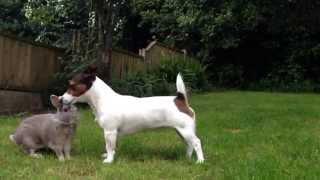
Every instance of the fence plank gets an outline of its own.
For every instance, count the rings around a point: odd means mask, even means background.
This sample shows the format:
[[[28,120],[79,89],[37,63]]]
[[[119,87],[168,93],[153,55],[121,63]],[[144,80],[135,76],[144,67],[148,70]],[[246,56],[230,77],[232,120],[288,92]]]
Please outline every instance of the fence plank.
[[[62,55],[62,50],[56,48],[52,48],[45,46],[41,46],[37,44],[32,44],[25,41],[19,40],[11,37],[0,35],[0,89],[12,90],[31,91],[35,92],[40,91],[47,89],[50,81],[55,73],[58,71],[59,67],[58,57]]]
[[[30,43],[27,41],[13,38],[10,36],[5,36],[0,34],[0,89],[31,91],[41,91],[47,88],[50,81],[55,73],[58,72],[59,66],[58,58],[62,55],[62,50],[55,48],[51,48],[47,46],[43,46],[36,43]],[[183,55],[182,53],[171,48],[165,46],[157,42],[153,42],[145,53],[144,57],[125,50],[117,49],[113,49],[111,57],[112,58],[111,67],[111,71],[112,78],[122,79],[123,78],[130,73],[145,71],[150,67],[154,67],[159,65],[160,61],[166,57],[177,57]]]

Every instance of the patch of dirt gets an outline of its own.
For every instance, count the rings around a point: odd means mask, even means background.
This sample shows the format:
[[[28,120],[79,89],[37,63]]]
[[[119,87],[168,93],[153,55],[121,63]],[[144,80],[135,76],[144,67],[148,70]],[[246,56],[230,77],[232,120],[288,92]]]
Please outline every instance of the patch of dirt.
[[[243,131],[242,129],[225,129],[225,130],[234,134],[235,134],[239,133]]]

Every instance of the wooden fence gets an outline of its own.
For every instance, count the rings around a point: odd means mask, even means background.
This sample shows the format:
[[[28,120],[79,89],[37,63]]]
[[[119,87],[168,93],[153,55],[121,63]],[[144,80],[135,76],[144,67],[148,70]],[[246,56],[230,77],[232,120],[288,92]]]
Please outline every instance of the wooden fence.
[[[111,64],[111,74],[112,78],[116,78],[120,79],[126,76],[128,73],[145,71],[150,68],[158,66],[162,60],[167,59],[180,57],[178,58],[184,58],[186,55],[182,53],[182,51],[177,50],[173,48],[168,47],[156,41],[152,41],[146,48],[139,50],[139,55],[131,52],[119,49],[113,49],[111,59],[112,59]]]
[[[39,92],[47,88],[53,76],[59,69],[59,57],[63,54],[63,50],[28,41],[23,40],[6,35],[0,35],[0,89],[5,90],[13,90],[24,91]],[[127,51],[119,49],[113,49],[111,57],[111,71],[112,78],[123,79],[128,73],[144,71],[151,67],[157,66],[160,62],[160,61],[166,57],[172,57],[185,56],[180,51],[168,47],[156,41],[152,41],[146,48],[140,50],[140,54],[137,54]]]
[[[113,49],[111,57],[112,61],[111,62],[111,77],[114,78],[121,79],[130,73],[137,72],[145,71],[147,68],[147,66],[143,57],[133,53],[124,50],[118,49]]]
[[[178,50],[167,46],[159,42],[155,41],[153,41],[145,48],[140,50],[139,54],[143,56],[145,60],[151,67],[155,67],[159,65],[161,61],[166,59],[166,60],[174,58],[185,58],[186,54],[181,51]]]
[[[162,60],[167,59],[180,57],[178,58],[182,58],[186,56],[182,52],[173,48],[168,47],[156,41],[152,41],[146,48],[140,50],[138,54],[133,53],[125,50],[119,49],[113,49],[111,52],[111,78],[121,79],[130,73],[137,72],[141,72],[145,71],[150,68],[158,66]]]
[[[6,35],[0,34],[0,89],[5,90],[10,90],[29,91],[38,92],[48,88],[48,85],[54,74],[58,71],[59,67],[59,62],[58,58],[62,55],[63,51],[59,49],[50,47],[43,45],[38,44]]]
[[[63,55],[64,51],[63,49],[59,49],[17,38],[9,35],[0,34],[0,114],[5,113],[27,111],[37,111],[43,109],[43,105],[41,95],[48,87],[55,73],[59,71],[59,58]],[[146,48],[141,50],[140,51],[139,55],[123,50],[117,49],[113,49],[111,56],[111,78],[123,79],[128,73],[146,71],[148,68],[157,66],[164,57],[174,57],[183,55],[181,52],[165,46],[155,41]]]

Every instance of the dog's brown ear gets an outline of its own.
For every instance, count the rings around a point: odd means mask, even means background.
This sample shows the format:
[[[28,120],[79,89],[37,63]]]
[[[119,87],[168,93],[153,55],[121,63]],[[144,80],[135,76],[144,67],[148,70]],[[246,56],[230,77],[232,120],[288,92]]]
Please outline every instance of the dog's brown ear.
[[[59,109],[61,106],[62,105],[58,96],[54,95],[51,95],[50,97],[51,103],[55,108]]]
[[[84,73],[89,74],[96,75],[97,71],[97,66],[94,64],[89,65],[88,67],[84,72]]]

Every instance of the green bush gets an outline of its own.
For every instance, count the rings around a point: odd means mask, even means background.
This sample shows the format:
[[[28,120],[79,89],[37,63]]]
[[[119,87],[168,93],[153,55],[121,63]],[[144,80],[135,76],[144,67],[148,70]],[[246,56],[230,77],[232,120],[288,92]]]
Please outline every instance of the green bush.
[[[140,97],[144,96],[167,95],[172,95],[176,93],[176,77],[179,72],[183,75],[187,88],[196,91],[201,91],[205,90],[209,87],[205,72],[206,68],[194,59],[172,58],[168,58],[161,61],[159,66],[146,70],[145,72],[131,73],[122,79],[111,79],[110,85],[117,93],[133,95]],[[65,93],[67,82],[75,72],[81,71],[92,62],[87,61],[80,56],[76,58],[70,55],[66,55],[62,61],[62,68],[60,72],[56,74],[55,80],[51,84],[50,89],[43,94],[48,98],[50,93],[60,94]],[[50,102],[46,97],[46,103]]]
[[[146,72],[141,72],[139,73],[131,73],[127,75],[124,79],[114,79],[111,81],[111,85],[113,89],[117,92],[121,94],[126,94],[140,97],[145,96],[161,95],[165,95],[172,94],[174,91],[175,93],[173,84],[169,84],[166,80],[156,77],[154,74],[150,74]]]
[[[176,78],[178,73],[181,73],[184,79],[184,81],[188,87],[195,91],[202,91],[208,89],[209,86],[206,74],[206,67],[202,65],[197,61],[195,59],[189,58],[184,59],[183,57],[179,57],[175,58],[166,58],[162,60],[159,66],[154,69],[154,72],[158,78],[164,79],[170,83],[174,83],[176,82]]]
[[[250,89],[265,90],[274,91],[297,92],[318,92],[319,88],[316,84],[314,80],[309,79],[306,75],[305,71],[306,71],[305,67],[301,64],[297,60],[292,58],[286,62],[280,65],[275,66],[271,72],[264,78],[263,78],[257,83],[254,84],[256,85],[252,85],[248,88]]]
[[[190,59],[186,60],[178,58],[174,59],[163,59],[159,66],[150,69],[145,72],[133,73],[128,74],[126,77],[120,80],[118,79],[113,79],[111,82],[111,86],[118,92],[122,94],[128,94],[141,97],[144,96],[168,95],[176,93],[176,78],[178,73],[180,72],[184,78],[187,88],[193,91],[201,91],[209,89],[208,82],[205,73],[205,68],[199,62]]]
[[[83,55],[77,54],[72,55],[72,54],[69,49],[67,49],[64,55],[60,60],[60,71],[55,74],[53,79],[50,83],[49,88],[43,91],[42,94],[43,98],[43,102],[45,106],[51,106],[51,103],[49,98],[51,94],[61,95],[65,92],[67,88],[68,82],[75,73],[78,72],[82,71],[88,67],[93,61],[89,61],[85,59]]]
[[[244,83],[244,75],[243,77],[244,72],[242,67],[240,66],[236,66],[232,64],[226,64],[228,65],[218,66],[211,69],[214,69],[210,72],[208,72],[212,84],[217,87],[232,88],[240,88]]]

